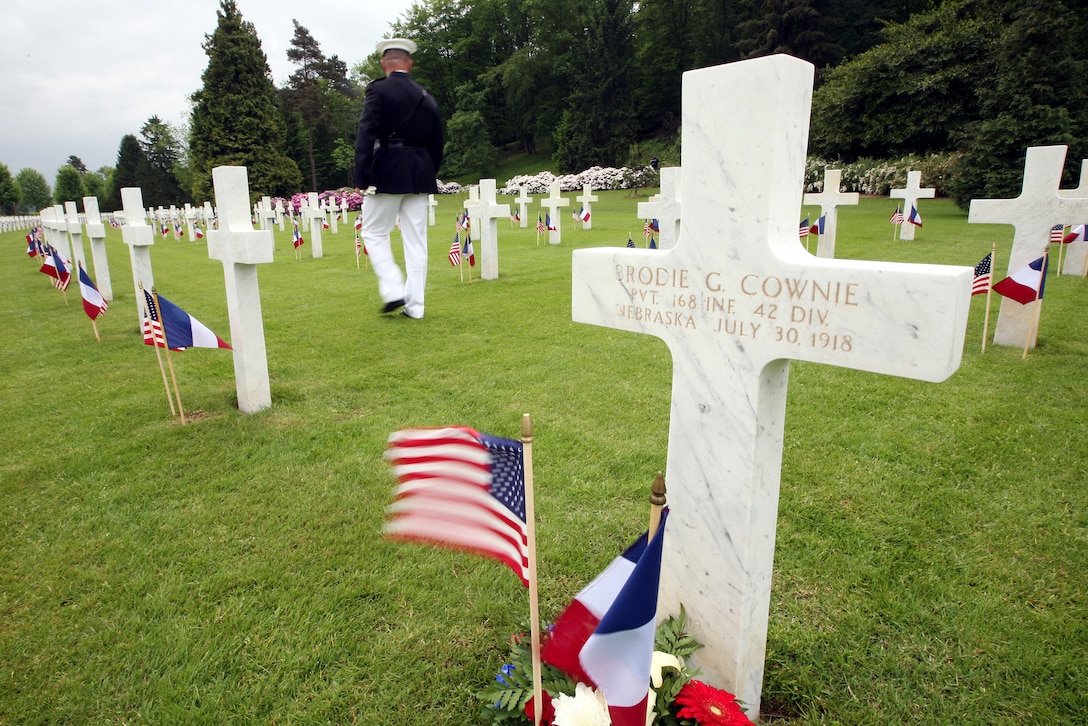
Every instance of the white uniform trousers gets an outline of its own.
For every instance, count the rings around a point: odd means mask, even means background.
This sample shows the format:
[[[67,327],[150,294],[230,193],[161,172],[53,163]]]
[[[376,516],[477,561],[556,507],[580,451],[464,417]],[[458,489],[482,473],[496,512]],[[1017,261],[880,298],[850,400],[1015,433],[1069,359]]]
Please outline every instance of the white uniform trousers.
[[[413,318],[422,318],[424,314],[424,299],[428,259],[427,238],[428,194],[382,194],[365,196],[362,208],[363,220],[361,234],[378,282],[379,294],[383,302],[388,303],[400,299],[405,301],[404,311]],[[390,235],[399,215],[406,273],[403,275],[395,260],[391,248]]]

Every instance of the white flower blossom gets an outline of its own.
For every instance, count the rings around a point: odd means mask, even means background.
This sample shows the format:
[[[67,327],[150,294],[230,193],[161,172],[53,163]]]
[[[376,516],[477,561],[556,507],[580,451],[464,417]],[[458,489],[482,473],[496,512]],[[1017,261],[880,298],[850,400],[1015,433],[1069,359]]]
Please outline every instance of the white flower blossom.
[[[611,722],[606,702],[602,694],[596,690],[578,682],[574,696],[560,694],[553,699],[554,715],[553,722],[554,726],[610,726]]]

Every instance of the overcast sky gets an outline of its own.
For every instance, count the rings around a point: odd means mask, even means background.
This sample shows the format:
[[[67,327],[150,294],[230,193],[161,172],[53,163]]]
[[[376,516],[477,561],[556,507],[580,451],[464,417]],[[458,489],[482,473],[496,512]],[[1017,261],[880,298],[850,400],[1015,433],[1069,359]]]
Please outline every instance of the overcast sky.
[[[72,155],[79,156],[89,169],[115,165],[120,140],[126,134],[139,135],[140,128],[153,114],[174,127],[188,120],[190,94],[199,89],[208,60],[201,46],[205,37],[216,29],[219,0],[108,0],[0,0],[0,24],[5,36],[0,49],[0,157],[13,175],[26,166],[39,170],[52,187],[58,169]],[[326,56],[336,55],[351,68],[367,57],[390,28],[414,4],[414,0],[301,0],[235,0],[244,20],[254,24],[278,88],[295,68],[286,58],[295,19],[310,31]]]

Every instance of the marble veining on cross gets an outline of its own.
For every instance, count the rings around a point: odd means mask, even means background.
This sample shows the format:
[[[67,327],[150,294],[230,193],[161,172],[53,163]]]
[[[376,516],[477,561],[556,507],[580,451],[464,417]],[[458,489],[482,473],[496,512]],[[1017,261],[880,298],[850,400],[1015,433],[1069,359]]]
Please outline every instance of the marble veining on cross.
[[[1011,224],[1015,230],[1009,259],[1008,274],[1018,271],[1045,253],[1049,245],[1049,231],[1057,223],[1072,223],[1077,219],[1088,220],[1088,198],[1067,197],[1059,193],[1067,146],[1045,146],[1027,148],[1021,195],[1014,199],[971,200],[968,223]],[[994,344],[1016,347],[1035,347],[1038,330],[1031,331],[1038,301],[1024,305],[1002,296],[994,338]]]
[[[661,578],[660,610],[673,613],[685,606],[693,634],[706,646],[691,657],[708,682],[733,691],[753,715],[758,711],[764,666],[779,491],[789,360],[797,359],[931,381],[945,380],[960,364],[970,298],[972,268],[823,259],[807,254],[797,236],[797,213],[801,206],[814,67],[805,61],[779,55],[686,72],[683,77],[681,186],[684,202],[679,241],[673,250],[611,248],[576,250],[573,254],[572,313],[575,321],[653,335],[665,341],[674,360],[666,477],[671,511]]]
[[[858,205],[860,195],[856,192],[844,192],[840,190],[841,178],[841,170],[835,169],[825,169],[823,188],[821,192],[804,194],[803,201],[804,205],[819,205],[821,209],[821,215],[824,220],[824,230],[819,236],[817,251],[817,256],[823,258],[834,258],[837,230],[837,207],[847,205]]]

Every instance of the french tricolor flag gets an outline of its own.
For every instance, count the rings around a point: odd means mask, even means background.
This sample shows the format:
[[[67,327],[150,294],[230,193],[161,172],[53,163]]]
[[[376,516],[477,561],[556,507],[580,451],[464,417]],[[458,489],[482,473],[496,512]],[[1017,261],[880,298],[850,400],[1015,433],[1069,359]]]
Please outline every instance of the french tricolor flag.
[[[1048,256],[1043,255],[999,282],[993,285],[994,291],[1021,304],[1027,304],[1043,297],[1048,264]]]
[[[156,312],[151,294],[144,290],[148,305],[152,312],[152,319],[164,323],[167,343],[171,350],[179,351],[194,347],[231,349],[231,346],[221,339],[206,326],[185,311],[162,296],[157,294],[158,309]],[[145,335],[145,344],[152,345],[152,341]],[[145,326],[149,325],[145,319]]]
[[[920,215],[916,207],[912,205],[907,221],[908,223],[913,224],[921,228],[923,225]]]
[[[810,233],[820,235],[824,234],[825,227],[826,215],[821,215],[817,220],[815,224],[810,228]]]
[[[649,705],[648,700],[664,529],[668,511],[666,507],[656,534],[647,545],[647,533],[643,535],[576,596],[574,600],[556,621],[541,653],[543,661],[562,670],[579,681],[595,686],[601,690],[608,704],[613,726],[644,726]]]
[[[1062,243],[1066,244],[1078,241],[1083,241],[1088,240],[1088,225],[1075,225],[1071,227],[1070,232],[1063,237],[1061,241]]]

